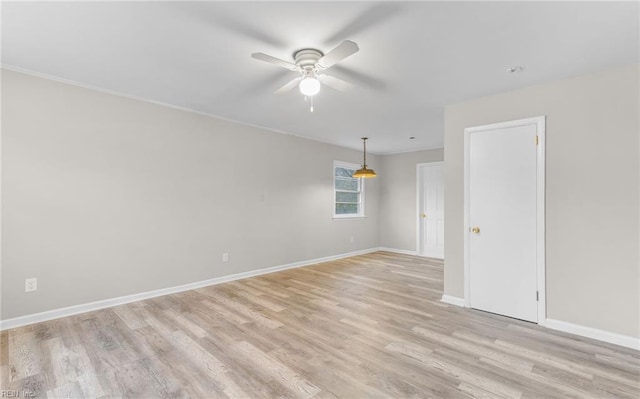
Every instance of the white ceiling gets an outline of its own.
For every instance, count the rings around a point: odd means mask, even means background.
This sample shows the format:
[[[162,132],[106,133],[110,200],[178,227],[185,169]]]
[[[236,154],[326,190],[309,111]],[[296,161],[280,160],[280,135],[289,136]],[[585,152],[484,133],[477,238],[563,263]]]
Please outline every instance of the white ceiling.
[[[352,148],[361,149],[360,136],[370,136],[368,147],[373,153],[391,153],[443,146],[443,106],[463,100],[639,61],[639,6],[638,2],[564,3],[469,2],[387,3],[361,2],[84,2],[58,3],[2,2],[2,65],[44,74],[145,99],[152,100]],[[249,57],[252,52],[262,52],[289,60],[295,50],[312,46],[326,52],[347,38],[358,43],[360,51],[327,72],[356,84],[356,88],[343,94],[325,87],[315,99],[315,113],[311,113],[298,90],[276,96],[272,92],[296,74]],[[507,67],[521,65],[526,70],[518,74],[505,73]]]

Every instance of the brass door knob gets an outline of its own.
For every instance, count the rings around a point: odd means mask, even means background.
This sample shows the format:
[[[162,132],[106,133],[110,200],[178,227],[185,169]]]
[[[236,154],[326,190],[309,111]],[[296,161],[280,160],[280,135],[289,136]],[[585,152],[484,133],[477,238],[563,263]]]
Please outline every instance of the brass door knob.
[[[422,218],[426,218],[428,216],[424,213],[421,213],[420,217]]]
[[[480,232],[480,228],[478,227],[473,227],[472,229],[471,227],[471,232],[475,234],[479,234]]]

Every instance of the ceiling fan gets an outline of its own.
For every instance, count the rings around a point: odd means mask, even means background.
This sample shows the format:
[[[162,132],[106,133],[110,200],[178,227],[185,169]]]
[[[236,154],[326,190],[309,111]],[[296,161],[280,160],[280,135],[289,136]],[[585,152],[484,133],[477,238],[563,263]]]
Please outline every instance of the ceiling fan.
[[[319,50],[311,48],[300,49],[293,54],[294,62],[286,61],[260,52],[251,54],[253,58],[280,66],[299,73],[300,75],[287,83],[274,92],[277,94],[287,92],[298,86],[301,93],[305,96],[311,98],[311,112],[313,112],[313,96],[319,93],[322,84],[337,90],[342,91],[349,89],[353,85],[345,81],[326,74],[322,72],[360,50],[358,46],[355,42],[349,40],[345,40],[332,50],[326,54]]]

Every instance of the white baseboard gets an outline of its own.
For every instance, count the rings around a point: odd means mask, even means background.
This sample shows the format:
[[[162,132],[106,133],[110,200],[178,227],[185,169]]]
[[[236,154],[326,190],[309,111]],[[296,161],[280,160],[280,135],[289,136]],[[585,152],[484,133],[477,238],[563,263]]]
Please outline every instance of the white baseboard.
[[[589,327],[547,318],[543,325],[548,328],[581,336],[598,340],[637,350],[640,350],[640,338],[623,335]]]
[[[379,247],[378,250],[381,251],[389,252],[407,255],[411,255],[415,256],[417,254],[416,251],[414,251],[399,249],[384,247]]]
[[[465,307],[464,299],[462,298],[447,295],[443,295],[441,299],[441,302],[461,307]]]
[[[623,335],[589,327],[547,318],[538,324],[547,328],[593,339],[637,350],[640,350],[640,338]],[[442,295],[441,302],[461,307],[465,307],[465,303],[463,298],[446,295]]]
[[[297,262],[219,277],[201,281],[134,294],[77,305],[13,318],[4,320],[0,320],[0,331],[74,315],[147,299],[209,286],[242,279],[315,264],[376,252],[379,248],[368,249]]]
[[[297,262],[219,277],[211,279],[124,296],[77,305],[14,318],[4,320],[0,320],[0,331],[92,311],[165,295],[191,290],[237,280],[311,265],[379,251],[384,251],[414,256],[416,252],[383,247],[379,247]],[[551,329],[574,334],[618,345],[640,351],[640,338],[632,337],[562,321],[550,319],[546,319],[541,325]],[[447,295],[442,295],[441,302],[457,306],[464,307],[464,299]]]

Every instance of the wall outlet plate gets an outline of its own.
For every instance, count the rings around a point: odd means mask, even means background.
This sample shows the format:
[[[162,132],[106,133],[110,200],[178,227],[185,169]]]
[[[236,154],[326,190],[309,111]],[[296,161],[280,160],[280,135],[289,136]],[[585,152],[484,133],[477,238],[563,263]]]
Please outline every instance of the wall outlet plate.
[[[222,254],[222,261],[224,262],[228,262],[229,260],[229,253],[226,253],[226,252]]]
[[[25,292],[30,292],[37,291],[37,278],[27,278],[29,279],[25,279]]]

